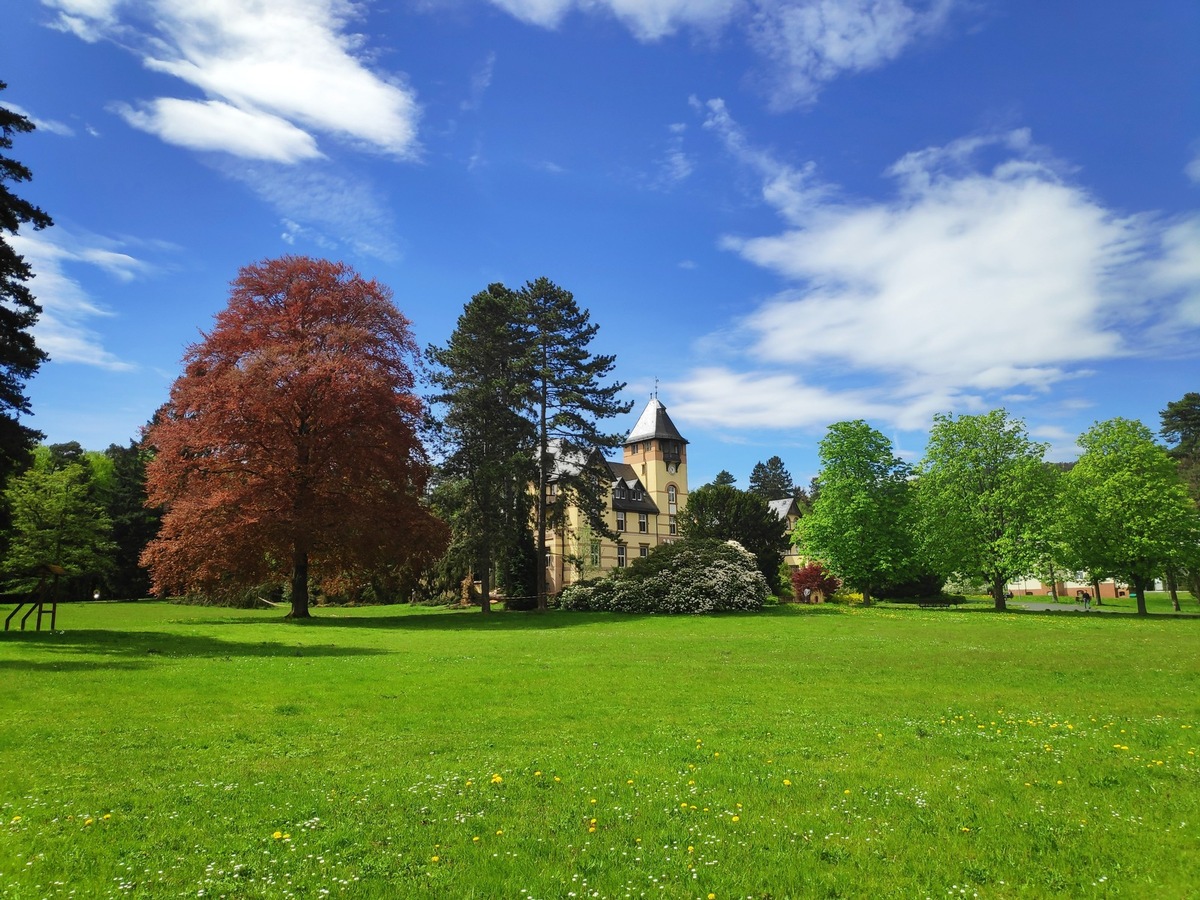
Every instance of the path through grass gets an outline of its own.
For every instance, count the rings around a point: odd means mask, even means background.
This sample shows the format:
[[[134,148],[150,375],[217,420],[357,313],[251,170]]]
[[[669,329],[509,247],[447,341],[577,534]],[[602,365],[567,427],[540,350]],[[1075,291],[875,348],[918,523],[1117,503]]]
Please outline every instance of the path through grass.
[[[757,615],[693,618],[468,613],[390,608],[320,612],[311,624],[286,623],[274,612],[244,612],[144,603],[61,606],[58,633],[0,636],[4,692],[0,745],[0,896],[74,896],[651,897],[1187,897],[1200,891],[1200,622],[1181,619],[903,609],[788,608]]]

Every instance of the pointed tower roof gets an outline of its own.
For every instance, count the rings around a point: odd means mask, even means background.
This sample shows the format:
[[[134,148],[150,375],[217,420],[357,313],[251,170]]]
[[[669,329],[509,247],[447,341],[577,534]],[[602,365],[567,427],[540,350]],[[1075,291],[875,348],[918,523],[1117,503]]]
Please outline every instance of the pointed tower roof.
[[[642,412],[637,422],[627,437],[625,443],[629,444],[640,441],[654,439],[666,439],[679,441],[683,443],[688,443],[680,434],[668,415],[665,406],[654,396]]]

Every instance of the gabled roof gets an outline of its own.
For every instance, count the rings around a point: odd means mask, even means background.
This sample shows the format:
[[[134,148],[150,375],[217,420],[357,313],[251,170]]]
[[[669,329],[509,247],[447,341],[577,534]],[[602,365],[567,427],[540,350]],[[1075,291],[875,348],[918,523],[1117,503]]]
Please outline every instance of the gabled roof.
[[[611,487],[613,492],[612,499],[612,509],[619,510],[652,513],[658,513],[659,509],[645,489],[632,466],[628,464],[609,461],[607,464],[613,476]],[[616,489],[623,485],[627,490],[627,496],[623,498],[618,498],[615,493]],[[634,499],[634,491],[641,491],[642,500]]]
[[[768,501],[768,505],[781,521],[785,521],[791,516],[799,516],[800,513],[798,505],[794,498],[785,498],[781,499]]]
[[[680,434],[668,415],[665,407],[655,396],[649,402],[641,414],[637,422],[627,437],[625,443],[629,444],[639,441],[654,439],[665,439],[678,441],[684,443],[688,443]]]

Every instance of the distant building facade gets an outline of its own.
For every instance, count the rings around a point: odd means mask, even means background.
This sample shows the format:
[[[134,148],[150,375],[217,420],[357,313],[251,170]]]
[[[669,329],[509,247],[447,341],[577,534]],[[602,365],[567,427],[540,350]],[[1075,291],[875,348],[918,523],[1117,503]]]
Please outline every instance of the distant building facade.
[[[624,442],[621,462],[605,461],[610,478],[605,495],[604,520],[617,537],[615,541],[592,528],[581,511],[571,505],[565,509],[561,525],[547,534],[545,561],[547,591],[555,594],[570,584],[628,566],[636,557],[647,556],[652,549],[678,539],[678,514],[686,505],[688,491],[687,468],[687,443],[669,417],[665,406],[654,396],[648,403]],[[556,501],[560,482],[581,471],[580,460],[573,460],[552,445],[553,469],[547,483],[548,501]]]

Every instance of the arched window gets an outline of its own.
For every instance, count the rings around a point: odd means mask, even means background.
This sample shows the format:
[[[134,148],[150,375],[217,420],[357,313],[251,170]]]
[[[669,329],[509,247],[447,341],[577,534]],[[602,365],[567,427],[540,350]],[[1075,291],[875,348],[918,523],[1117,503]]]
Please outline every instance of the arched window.
[[[672,484],[667,487],[668,513],[672,515],[677,514],[677,490],[676,485]]]

